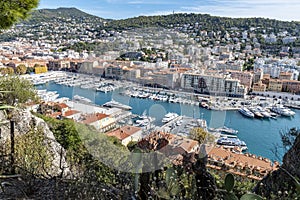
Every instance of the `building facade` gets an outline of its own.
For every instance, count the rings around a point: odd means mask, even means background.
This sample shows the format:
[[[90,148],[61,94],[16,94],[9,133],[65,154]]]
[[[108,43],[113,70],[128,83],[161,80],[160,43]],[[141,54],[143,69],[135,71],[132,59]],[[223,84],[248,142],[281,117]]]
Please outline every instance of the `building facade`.
[[[246,91],[244,86],[240,84],[240,81],[235,79],[227,78],[226,76],[214,75],[209,75],[193,73],[184,73],[181,80],[181,87],[184,89],[188,90],[192,90],[197,93],[212,95],[219,96],[240,97],[244,97]]]

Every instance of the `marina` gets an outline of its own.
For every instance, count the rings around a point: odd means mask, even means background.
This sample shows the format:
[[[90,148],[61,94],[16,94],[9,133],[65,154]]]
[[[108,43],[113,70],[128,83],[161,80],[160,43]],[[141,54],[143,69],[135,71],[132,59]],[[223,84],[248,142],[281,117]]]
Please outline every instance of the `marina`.
[[[288,128],[297,127],[300,120],[300,110],[292,110],[296,114],[292,117],[282,117],[276,114],[276,119],[280,120],[280,123],[276,120],[271,119],[269,120],[254,118],[241,117],[241,115],[237,109],[227,111],[213,110],[209,110],[196,105],[155,100],[150,98],[130,97],[126,95],[123,95],[124,90],[120,88],[110,92],[105,93],[79,87],[72,87],[52,82],[46,84],[35,86],[39,89],[46,89],[49,91],[56,91],[62,97],[67,97],[71,99],[76,95],[82,96],[91,100],[93,104],[102,105],[112,100],[112,99],[132,108],[131,112],[137,115],[141,115],[146,111],[151,118],[156,118],[153,122],[155,126],[161,126],[164,124],[162,120],[167,113],[172,112],[180,115],[198,119],[206,119],[208,128],[218,128],[226,126],[238,131],[238,137],[247,143],[248,151],[251,153],[266,157],[272,160],[279,160],[282,158],[277,158],[272,151],[274,144],[279,144],[281,139],[280,138],[279,132]],[[179,120],[176,124],[183,130],[187,129],[184,124]],[[226,104],[230,104],[230,100],[224,103]],[[162,94],[164,90],[160,90]],[[178,133],[182,134],[179,130]]]

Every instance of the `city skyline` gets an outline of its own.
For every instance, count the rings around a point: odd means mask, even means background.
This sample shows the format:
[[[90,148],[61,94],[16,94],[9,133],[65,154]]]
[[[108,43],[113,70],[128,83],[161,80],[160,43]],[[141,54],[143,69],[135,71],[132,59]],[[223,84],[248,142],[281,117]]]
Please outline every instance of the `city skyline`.
[[[261,17],[289,21],[299,21],[300,17],[300,13],[298,11],[300,8],[300,2],[297,0],[288,0],[284,1],[276,0],[254,0],[250,1],[244,0],[192,0],[188,1],[172,0],[166,0],[162,1],[154,0],[105,0],[101,1],[97,0],[64,0],[66,1],[54,0],[50,1],[42,0],[40,2],[39,9],[46,8],[71,7],[75,7],[90,14],[92,14],[107,19],[123,19],[145,15],[143,16],[160,15],[165,15],[173,13],[196,13],[209,14],[214,16],[231,17]]]

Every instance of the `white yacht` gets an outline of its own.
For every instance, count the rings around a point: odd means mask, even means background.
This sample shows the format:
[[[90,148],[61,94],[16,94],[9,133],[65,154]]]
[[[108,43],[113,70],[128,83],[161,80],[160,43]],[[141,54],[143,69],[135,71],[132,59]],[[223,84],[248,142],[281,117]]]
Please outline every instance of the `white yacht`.
[[[256,118],[262,118],[265,116],[256,108],[258,107],[253,107],[248,109],[253,113]]]
[[[225,126],[218,128],[209,128],[209,130],[215,132],[219,132],[227,134],[234,134],[234,135],[238,133],[238,130],[235,130],[231,128],[229,128]]]
[[[248,109],[245,107],[242,108],[241,109],[240,107],[239,112],[245,116],[250,118],[254,118],[254,114]]]
[[[73,100],[86,102],[87,103],[91,103],[93,102],[89,99],[85,97],[78,95],[74,95],[73,98]]]
[[[176,118],[179,116],[177,113],[167,113],[162,120],[163,123],[167,123]]]
[[[265,118],[271,118],[272,116],[269,112],[262,108],[263,107],[258,106],[257,109],[264,117]]]
[[[131,106],[122,104],[122,103],[115,101],[116,100],[112,100],[102,105],[105,107],[114,107],[119,108],[125,110],[131,110],[132,108]]]
[[[59,95],[58,93],[57,95],[57,91],[53,91],[41,90],[37,90],[37,95],[43,100],[47,102],[53,101],[57,99]]]
[[[241,140],[236,137],[230,136],[224,136],[223,134],[223,136],[217,139],[216,142],[219,145],[223,145],[227,147],[228,148],[232,148],[236,146],[241,147],[242,150],[246,150],[248,149],[246,144],[245,142]]]
[[[296,115],[295,114],[295,112],[291,110],[288,108],[287,108],[282,105],[275,105],[271,107],[271,111],[272,111],[278,114],[289,117],[292,116]]]

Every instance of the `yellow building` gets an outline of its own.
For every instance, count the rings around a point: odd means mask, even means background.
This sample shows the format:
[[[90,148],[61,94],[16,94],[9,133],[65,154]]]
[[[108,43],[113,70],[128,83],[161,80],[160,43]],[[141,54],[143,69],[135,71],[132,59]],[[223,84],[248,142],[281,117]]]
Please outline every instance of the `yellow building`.
[[[274,79],[270,79],[269,81],[269,85],[268,90],[271,91],[281,92],[283,87],[283,82],[282,80]]]
[[[48,71],[48,68],[45,66],[39,66],[34,68],[35,74],[37,74],[44,73]]]

